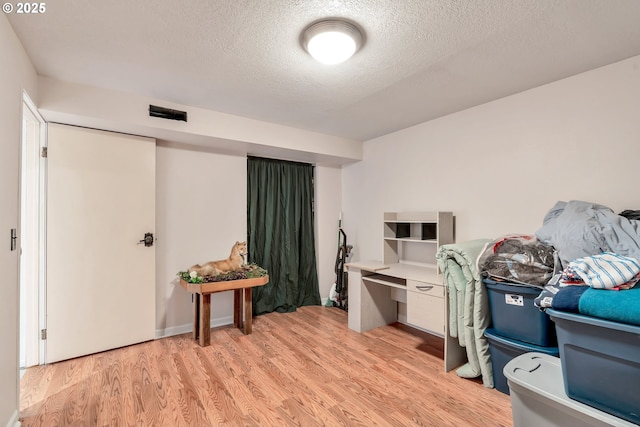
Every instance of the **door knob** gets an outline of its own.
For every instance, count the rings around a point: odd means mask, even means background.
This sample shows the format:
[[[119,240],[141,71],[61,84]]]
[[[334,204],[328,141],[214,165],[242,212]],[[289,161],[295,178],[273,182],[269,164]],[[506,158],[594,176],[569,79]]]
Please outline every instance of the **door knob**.
[[[139,244],[143,244],[146,246],[144,247],[149,247],[153,245],[154,241],[154,237],[153,233],[145,233],[144,238],[137,243]]]

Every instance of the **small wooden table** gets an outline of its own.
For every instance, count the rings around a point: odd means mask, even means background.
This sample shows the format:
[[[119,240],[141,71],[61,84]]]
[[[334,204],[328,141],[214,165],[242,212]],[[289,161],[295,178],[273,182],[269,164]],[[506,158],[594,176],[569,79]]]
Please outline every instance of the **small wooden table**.
[[[203,283],[189,283],[180,278],[180,283],[184,289],[194,294],[195,298],[192,336],[194,340],[199,340],[200,346],[206,346],[210,345],[210,318],[211,310],[210,306],[212,293],[234,290],[234,327],[240,328],[245,335],[251,334],[252,330],[252,288],[258,286],[262,286],[269,282],[268,275],[261,277],[248,279]]]

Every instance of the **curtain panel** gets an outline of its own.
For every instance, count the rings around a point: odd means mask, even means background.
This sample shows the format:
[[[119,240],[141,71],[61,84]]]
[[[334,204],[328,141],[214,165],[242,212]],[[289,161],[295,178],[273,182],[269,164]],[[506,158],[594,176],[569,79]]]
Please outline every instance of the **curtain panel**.
[[[312,165],[264,158],[248,157],[247,204],[249,260],[268,270],[269,274],[269,284],[253,289],[253,314],[258,315],[275,311],[280,312],[293,312],[300,306],[320,304],[320,299],[315,251],[313,200],[314,190],[313,178],[314,170]]]

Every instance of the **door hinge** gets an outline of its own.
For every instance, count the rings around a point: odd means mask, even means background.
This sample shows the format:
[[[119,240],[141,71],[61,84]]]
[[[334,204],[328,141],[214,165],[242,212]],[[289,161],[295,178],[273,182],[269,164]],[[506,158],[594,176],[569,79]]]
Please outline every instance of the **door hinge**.
[[[41,340],[46,340],[47,338],[47,329],[42,329],[41,332]]]
[[[48,147],[42,147],[41,152],[41,157],[46,158],[48,157]]]
[[[10,231],[10,251],[13,251],[17,249],[17,230],[16,228],[12,228]]]

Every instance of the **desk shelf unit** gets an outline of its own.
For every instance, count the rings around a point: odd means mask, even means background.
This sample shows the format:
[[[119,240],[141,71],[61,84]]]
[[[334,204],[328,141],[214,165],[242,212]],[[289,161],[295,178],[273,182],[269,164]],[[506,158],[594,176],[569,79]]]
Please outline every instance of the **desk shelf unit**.
[[[440,245],[454,243],[454,225],[452,212],[385,212],[383,222],[383,239],[384,245],[383,260],[384,264],[408,263],[430,267],[437,265],[435,255]]]

